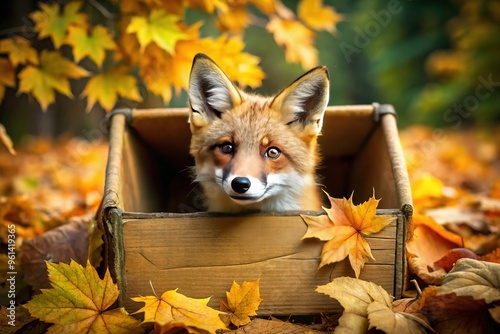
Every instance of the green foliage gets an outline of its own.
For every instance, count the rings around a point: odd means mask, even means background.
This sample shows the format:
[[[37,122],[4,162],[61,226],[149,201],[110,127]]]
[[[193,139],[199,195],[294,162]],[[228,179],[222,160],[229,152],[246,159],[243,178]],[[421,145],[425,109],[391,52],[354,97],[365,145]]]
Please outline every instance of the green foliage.
[[[381,101],[394,104],[401,116],[401,124],[424,122],[439,126],[449,126],[457,128],[461,126],[475,123],[486,124],[500,121],[500,115],[498,111],[500,83],[499,47],[500,19],[500,2],[480,0],[464,1],[421,1],[417,2],[401,1],[380,1],[360,0],[360,9],[352,18],[352,25],[367,29],[377,21],[381,26],[380,32],[370,39],[369,44],[362,50],[368,61],[368,80],[376,90],[375,94]],[[391,3],[398,3],[400,10],[396,13],[391,14],[385,27],[379,22],[385,22],[382,12],[387,13]]]

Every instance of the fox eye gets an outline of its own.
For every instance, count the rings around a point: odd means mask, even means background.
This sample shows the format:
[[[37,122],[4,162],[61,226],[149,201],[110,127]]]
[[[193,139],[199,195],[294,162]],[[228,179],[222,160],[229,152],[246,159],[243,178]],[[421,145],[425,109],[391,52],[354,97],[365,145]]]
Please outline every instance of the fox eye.
[[[271,148],[268,148],[265,154],[265,156],[273,160],[275,160],[280,157],[281,153],[281,152],[278,148],[274,147],[269,147]]]
[[[221,153],[226,154],[226,155],[233,154],[234,150],[233,144],[232,144],[228,142],[224,142],[226,143],[222,143],[219,147]]]

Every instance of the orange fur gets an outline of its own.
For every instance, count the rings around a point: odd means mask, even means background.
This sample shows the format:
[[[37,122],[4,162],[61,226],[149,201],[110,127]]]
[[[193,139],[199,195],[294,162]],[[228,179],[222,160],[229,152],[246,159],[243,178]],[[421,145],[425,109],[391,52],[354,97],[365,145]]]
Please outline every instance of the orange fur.
[[[208,211],[233,212],[255,210],[260,211],[276,210],[280,211],[301,209],[308,210],[319,210],[321,205],[314,174],[319,157],[316,146],[316,140],[320,132],[324,110],[328,101],[329,82],[326,67],[319,67],[310,71],[274,97],[264,97],[243,92],[233,85],[221,69],[206,56],[196,55],[190,79],[189,104],[191,109],[190,124],[192,135],[190,152],[195,159],[196,179],[201,185],[207,198]]]

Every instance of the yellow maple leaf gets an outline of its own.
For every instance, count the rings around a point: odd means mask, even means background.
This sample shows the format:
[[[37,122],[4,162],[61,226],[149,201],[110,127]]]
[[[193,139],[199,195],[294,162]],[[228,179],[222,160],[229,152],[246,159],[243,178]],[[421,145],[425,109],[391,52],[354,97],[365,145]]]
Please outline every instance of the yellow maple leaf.
[[[105,27],[99,26],[95,26],[90,33],[87,33],[87,29],[80,27],[68,27],[69,32],[67,39],[67,43],[73,47],[73,54],[76,62],[79,62],[83,57],[87,56],[96,63],[98,67],[101,67],[105,57],[105,50],[113,50],[117,47],[112,36]]]
[[[211,57],[221,68],[228,76],[232,80],[237,82],[242,87],[249,86],[253,88],[261,85],[262,81],[265,76],[263,72],[258,66],[259,58],[250,54],[243,52],[244,44],[240,39],[234,38],[230,38],[225,34],[216,39],[206,38],[193,40],[181,41],[176,45],[176,53],[172,60],[172,73],[171,77],[177,92],[181,89],[188,89],[189,75],[193,58],[197,53],[202,52]]]
[[[248,0],[248,2],[253,4],[263,12],[267,14],[270,14],[275,12],[276,10],[276,6],[278,6],[277,2],[274,0]]]
[[[234,281],[229,292],[226,292],[226,298],[221,300],[221,310],[229,313],[230,322],[237,326],[242,326],[249,323],[251,320],[248,316],[255,316],[259,305],[263,299],[260,298],[259,285],[259,280],[251,282],[243,282],[241,286]]]
[[[238,6],[233,6],[229,9],[220,13],[218,17],[217,24],[220,30],[227,31],[234,33],[241,33],[247,28],[250,23],[250,16],[245,6],[243,4]]]
[[[181,17],[177,15],[168,14],[164,9],[153,9],[148,17],[140,16],[133,16],[126,30],[129,33],[136,33],[141,47],[141,51],[142,53],[147,45],[153,42],[171,54],[173,53],[176,42],[186,37],[186,34],[177,23],[181,20]]]
[[[39,6],[42,10],[33,12],[30,16],[35,22],[35,29],[39,34],[40,38],[50,37],[52,40],[56,48],[60,47],[64,41],[66,36],[68,27],[71,25],[85,26],[87,17],[84,13],[78,13],[83,3],[82,1],[73,1],[64,6],[62,14],[60,14],[60,7],[58,3],[50,4],[40,3]]]
[[[144,322],[152,322],[162,327],[165,326],[186,327],[187,329],[192,328],[204,330],[214,334],[219,329],[226,329],[225,325],[222,321],[219,316],[222,312],[213,309],[206,305],[211,298],[199,299],[190,298],[178,293],[177,289],[164,292],[160,297],[154,296],[136,297],[131,299],[137,302],[143,302],[146,304],[134,314],[144,312]]]
[[[357,206],[352,203],[352,195],[348,200],[344,198],[339,199],[328,196],[331,204],[331,208],[323,208],[328,215],[313,216],[301,215],[308,226],[307,231],[303,238],[310,238],[314,237],[326,242],[323,248],[321,258],[320,268],[325,265],[343,260],[348,256],[351,266],[355,273],[356,277],[359,277],[361,270],[368,258],[374,259],[368,242],[364,239],[363,235],[369,235],[378,232],[394,221],[385,217],[376,215],[376,209],[379,201],[372,197],[367,201]]]
[[[0,40],[0,53],[7,53],[10,61],[15,68],[20,64],[24,64],[29,63],[37,65],[39,64],[37,51],[31,47],[31,43],[23,37],[19,36],[15,36],[13,37]]]
[[[116,66],[92,77],[87,83],[81,96],[87,96],[88,99],[86,111],[90,111],[96,102],[99,102],[102,107],[107,111],[109,111],[113,108],[119,97],[121,97],[138,102],[142,101],[142,99],[137,88],[137,81],[135,77],[129,74],[129,69],[125,66]]]
[[[9,60],[4,58],[0,58],[0,74],[1,72],[0,79],[0,103],[3,99],[5,94],[5,88],[8,87],[15,87],[15,72],[13,67]]]
[[[169,102],[172,96],[172,64],[171,57],[167,56],[163,58],[148,57],[140,62],[140,74],[149,91],[161,97],[165,103]]]
[[[47,106],[55,101],[55,90],[71,98],[72,95],[68,79],[71,78],[76,79],[87,76],[89,73],[84,69],[71,62],[57,51],[51,51],[43,50],[40,57],[40,67],[29,65],[22,70],[19,74],[19,84],[18,93],[31,93],[40,104],[43,110],[46,110]]]
[[[301,0],[298,5],[297,9],[298,17],[303,21],[310,27],[316,30],[325,30],[331,33],[336,30],[335,25],[342,20],[342,16],[335,11],[333,7],[323,5],[323,0]]]
[[[117,286],[113,282],[108,269],[105,274],[104,279],[100,279],[96,271],[88,262],[85,268],[73,260],[69,265],[64,263],[58,264],[47,262],[48,274],[52,288],[41,290],[41,294],[37,295],[24,306],[28,309],[31,315],[43,321],[53,323],[47,333],[125,333],[142,333],[143,331],[139,328],[140,322],[132,317],[122,308],[108,310],[118,297],[119,293]]]
[[[266,27],[268,31],[272,33],[277,44],[285,47],[285,57],[287,61],[294,63],[300,63],[304,69],[309,69],[317,65],[318,61],[317,51],[313,44],[315,33],[301,23],[292,19],[282,19],[276,16],[273,16]]]
[[[187,4],[188,4],[190,8],[197,9],[201,9],[208,13],[212,13],[217,9],[225,11],[228,10],[227,0],[187,0]]]

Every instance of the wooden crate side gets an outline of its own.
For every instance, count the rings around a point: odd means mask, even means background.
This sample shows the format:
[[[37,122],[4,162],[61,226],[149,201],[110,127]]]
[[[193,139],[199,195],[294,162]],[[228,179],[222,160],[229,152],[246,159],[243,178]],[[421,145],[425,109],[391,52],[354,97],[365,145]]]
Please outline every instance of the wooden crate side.
[[[407,217],[400,213],[397,217],[396,233],[395,256],[394,289],[393,296],[397,299],[401,298],[406,286],[407,269],[406,256],[406,251],[405,244],[406,246],[407,226]]]
[[[130,313],[141,307],[140,303],[133,302],[129,298],[141,295],[152,295],[150,280],[157,293],[178,288],[179,292],[193,298],[205,298],[213,295],[209,305],[216,308],[233,281],[240,283],[260,279],[261,296],[264,300],[259,308],[258,315],[294,315],[316,314],[323,312],[340,312],[341,308],[335,301],[315,291],[316,287],[327,283],[333,278],[341,276],[354,276],[347,260],[318,270],[323,243],[315,239],[300,240],[306,231],[306,226],[299,216],[238,216],[234,217],[208,217],[141,219],[123,219],[123,238],[125,255],[121,263],[123,276],[126,272],[126,286],[122,293],[123,304]],[[360,278],[377,283],[393,294],[395,274],[397,222],[375,235],[367,237],[376,261],[367,261]]]

